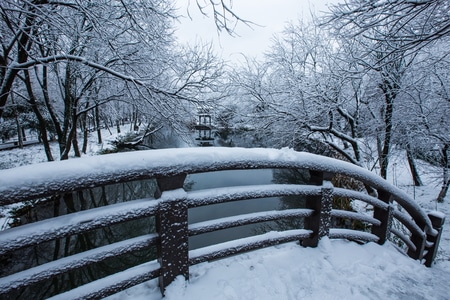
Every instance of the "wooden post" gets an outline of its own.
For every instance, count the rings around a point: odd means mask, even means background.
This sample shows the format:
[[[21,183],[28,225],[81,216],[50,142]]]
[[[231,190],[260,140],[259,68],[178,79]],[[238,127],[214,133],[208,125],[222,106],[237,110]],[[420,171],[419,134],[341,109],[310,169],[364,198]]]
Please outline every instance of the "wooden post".
[[[188,247],[188,211],[185,199],[185,193],[170,192],[171,190],[182,189],[186,175],[184,174],[168,178],[158,178],[157,181],[158,188],[154,196],[163,200],[160,206],[159,212],[156,217],[156,226],[160,236],[161,242],[158,248],[158,256],[160,264],[161,272],[159,279],[160,290],[163,295],[166,287],[178,276],[183,276],[187,280],[189,276]]]
[[[374,218],[380,220],[381,224],[378,226],[372,225],[372,234],[373,234],[379,237],[378,244],[384,244],[389,237],[393,219],[393,213],[392,198],[391,194],[383,190],[378,190],[378,198],[383,201],[389,205],[387,210],[381,209],[383,208],[374,207],[374,212],[373,214]]]
[[[437,232],[437,235],[433,236],[428,234],[427,237],[427,241],[432,243],[432,246],[426,248],[427,252],[424,256],[425,264],[427,267],[431,267],[432,264],[435,258],[437,253],[442,232],[444,223],[445,221],[445,215],[444,215],[440,213],[429,213],[428,216],[429,217],[433,227]]]
[[[333,184],[329,181],[324,181],[322,189],[321,204],[320,218],[319,233],[319,239],[325,236],[329,236],[329,233],[331,225],[331,214],[333,203]]]
[[[312,236],[309,238],[301,241],[302,246],[307,247],[317,247],[319,239],[324,236],[328,236],[331,223],[331,215],[333,195],[333,187],[331,182],[332,174],[314,171],[310,171],[310,184],[315,185],[323,185],[321,196],[308,196],[305,203],[306,207],[307,208],[315,210],[312,216],[305,218],[304,223],[304,228],[313,231]]]
[[[185,179],[187,174],[181,174],[176,176],[170,177],[163,177],[157,178],[157,189],[155,192],[154,197],[157,199],[161,197],[162,193],[162,192],[172,190],[183,188],[184,182]]]

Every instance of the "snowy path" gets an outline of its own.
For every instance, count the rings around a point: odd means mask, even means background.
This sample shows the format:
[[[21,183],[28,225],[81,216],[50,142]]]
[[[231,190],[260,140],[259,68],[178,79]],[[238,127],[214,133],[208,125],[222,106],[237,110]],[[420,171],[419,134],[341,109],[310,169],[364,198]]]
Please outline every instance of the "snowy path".
[[[423,299],[448,300],[450,295],[447,285],[450,279],[450,263],[440,262],[429,269],[398,252],[392,244],[382,246],[372,243],[361,245],[348,241],[323,239],[316,249],[300,247],[294,243],[277,246],[248,253],[210,263],[203,263],[191,268],[191,280],[187,283],[180,277],[167,288],[165,300],[190,299],[197,300],[206,299],[222,300],[237,299],[322,299]],[[162,299],[155,281],[151,281],[110,297],[109,300],[138,299]]]

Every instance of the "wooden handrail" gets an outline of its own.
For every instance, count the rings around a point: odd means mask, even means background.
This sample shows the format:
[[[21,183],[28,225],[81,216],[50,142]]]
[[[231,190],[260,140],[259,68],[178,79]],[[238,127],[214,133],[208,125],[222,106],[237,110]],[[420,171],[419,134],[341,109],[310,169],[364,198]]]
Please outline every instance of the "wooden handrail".
[[[0,255],[7,255],[23,248],[132,220],[154,217],[158,231],[152,234],[114,243],[13,273],[0,278],[0,295],[5,295],[33,284],[52,278],[57,275],[133,251],[154,246],[158,248],[157,260],[150,263],[152,269],[144,273],[141,265],[128,270],[57,296],[61,298],[101,298],[147,280],[158,277],[162,292],[178,275],[189,276],[189,266],[201,262],[290,241],[299,241],[304,246],[316,247],[321,237],[342,238],[361,241],[384,243],[392,234],[398,236],[405,244],[405,252],[414,259],[423,259],[426,266],[431,266],[435,256],[445,218],[442,214],[427,215],[408,195],[369,171],[342,161],[287,149],[189,148],[185,149],[167,149],[115,154],[28,166],[0,171],[0,206],[112,184],[144,179],[157,179],[155,198],[140,199],[79,212],[5,230],[0,232]],[[312,177],[308,185],[278,184],[232,187],[186,192],[183,188],[186,175],[213,171],[263,168],[308,169]],[[188,225],[189,209],[197,207],[234,201],[295,195],[306,197],[306,208],[280,211],[255,212]],[[304,228],[277,232],[272,232],[189,251],[189,236],[260,222],[281,220],[287,218],[303,219]],[[345,197],[362,201],[374,207],[374,216],[354,212],[342,211],[332,208],[333,197]],[[335,174],[348,176],[378,190],[378,198],[362,192],[334,187],[330,181]],[[334,228],[332,222],[335,218],[355,220],[371,225],[371,232]],[[393,221],[401,225],[402,231],[392,227]]]

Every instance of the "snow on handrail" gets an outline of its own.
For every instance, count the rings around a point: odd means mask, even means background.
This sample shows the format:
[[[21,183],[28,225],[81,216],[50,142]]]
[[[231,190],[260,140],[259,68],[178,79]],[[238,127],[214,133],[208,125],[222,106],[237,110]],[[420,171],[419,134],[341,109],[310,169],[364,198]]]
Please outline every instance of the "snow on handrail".
[[[344,238],[352,240],[360,240],[373,242],[377,242],[379,239],[379,237],[371,233],[354,230],[348,229],[347,229],[334,228],[330,229],[329,237],[332,238]]]
[[[117,292],[117,286],[125,289],[147,281],[156,278],[160,275],[160,265],[158,261],[154,260],[128,269],[103,278],[86,284],[66,292],[47,299],[48,300],[87,299],[101,299]]]
[[[398,210],[394,210],[394,217],[400,221],[405,227],[409,229],[411,233],[417,234],[422,236],[423,238],[425,235],[425,234],[423,230],[419,228],[419,226],[406,214],[405,213]]]
[[[242,252],[260,248],[264,245],[268,246],[302,239],[308,237],[313,233],[311,230],[301,229],[294,230],[288,230],[281,232],[273,231],[258,235],[213,245],[189,251],[189,264],[192,265],[211,260],[233,255]]]
[[[87,265],[103,261],[108,258],[143,249],[156,244],[160,237],[156,234],[148,234],[145,235],[119,242],[89,250],[54,261],[1,278],[0,285],[0,290],[5,293],[18,288],[43,281],[57,275],[62,274]]]
[[[373,206],[381,208],[387,211],[389,204],[386,203],[370,195],[361,193],[361,192],[336,187],[333,192],[335,196],[344,197],[361,200]]]
[[[361,213],[349,211],[333,209],[331,212],[331,216],[338,218],[343,218],[356,220],[369,223],[376,226],[380,226],[381,225],[381,221],[370,216]]]
[[[395,228],[391,228],[391,232],[397,236],[399,238],[407,245],[407,247],[413,251],[416,251],[417,249],[416,247],[407,236],[397,229]]]
[[[44,196],[57,192],[64,192],[119,182],[158,177],[168,177],[183,173],[194,173],[233,169],[283,168],[299,168],[347,175],[390,193],[394,196],[397,202],[427,225],[428,230],[432,230],[432,225],[426,215],[414,201],[407,194],[370,171],[350,163],[326,157],[304,152],[297,152],[291,149],[239,148],[227,148],[214,147],[210,148],[185,148],[154,150],[120,153],[32,165],[10,169],[0,170],[0,205],[4,205],[19,201],[23,201],[39,195]]]
[[[0,255],[28,246],[33,245],[86,231],[143,217],[154,215],[158,208],[159,200],[142,199],[110,205],[52,218],[33,223],[28,224],[2,231],[0,235]]]
[[[300,185],[292,184],[268,184],[263,186],[259,185],[238,186],[232,187],[226,187],[200,190],[189,192],[187,196],[187,204],[189,208],[192,208],[206,205],[217,204],[230,201],[231,198],[235,201],[247,199],[252,199],[279,196],[301,195],[308,196],[317,196],[321,194],[321,187],[319,186]]]
[[[366,183],[378,189],[384,190],[394,196],[396,201],[410,213],[427,225],[427,230],[431,232],[433,227],[428,218],[415,201],[404,192],[370,171],[350,163],[335,159],[309,153],[295,151],[291,149],[241,148],[227,148],[214,147],[210,148],[181,148],[119,153],[25,166],[0,171],[0,206],[26,200],[32,197],[49,195],[58,192],[64,192],[119,182],[159,177],[168,177],[183,173],[187,174],[232,169],[285,168],[300,168],[318,171],[347,175]]]
[[[370,171],[346,162],[309,153],[299,152],[289,149],[268,149],[254,148],[250,149],[236,148],[186,148],[155,150],[113,154],[25,166],[0,171],[0,205],[5,205],[55,193],[61,193],[114,183],[148,178],[165,177],[181,174],[233,169],[282,168],[301,168],[318,171],[348,175],[372,186],[390,193],[401,206],[418,222],[425,225],[424,230],[429,234],[436,234],[428,217],[412,198],[405,193]]]

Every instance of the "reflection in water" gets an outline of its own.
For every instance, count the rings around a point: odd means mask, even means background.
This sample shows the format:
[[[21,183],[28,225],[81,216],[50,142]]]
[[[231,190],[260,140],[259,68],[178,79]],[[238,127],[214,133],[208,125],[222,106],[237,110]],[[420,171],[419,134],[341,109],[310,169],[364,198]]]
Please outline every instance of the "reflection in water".
[[[273,169],[263,169],[259,170],[242,170],[224,171],[201,174],[188,175],[186,188],[194,190],[219,187],[278,183],[282,184],[303,183],[310,173],[295,170]],[[304,207],[304,201],[301,197],[291,196],[289,197],[276,197],[238,201],[195,208],[189,210],[189,224],[198,222],[246,213],[272,210]],[[300,228],[303,224],[302,220],[286,219],[286,220],[247,225],[236,228],[226,229],[191,237],[189,241],[190,250],[226,241],[263,233],[273,230],[283,230],[295,228]]]
[[[278,184],[305,184],[309,182],[309,178],[310,176],[309,171],[298,169],[273,169],[273,178],[272,182]],[[304,228],[304,222],[303,218],[288,218],[262,224],[256,229],[259,234],[273,230],[286,230]],[[279,210],[303,208],[305,207],[305,196],[283,196],[279,198]]]
[[[186,180],[187,185],[186,189],[196,190],[221,187],[263,184],[270,184],[272,179],[272,170],[234,170],[232,171],[222,171],[189,175]],[[279,202],[277,198],[264,198],[260,199],[246,200],[212,205],[201,207],[193,208],[189,210],[189,224],[214,219],[253,212],[276,209]],[[247,225],[236,228],[232,228],[190,237],[189,242],[189,248],[194,249],[230,240],[249,236],[254,234],[255,225]]]
[[[112,243],[150,233],[155,232],[155,226],[154,217],[127,222],[75,235],[19,250],[7,257],[1,257],[0,261],[3,266],[0,270],[0,277],[25,269]],[[27,215],[21,217],[20,223],[25,224],[84,210],[141,198],[152,197],[157,185],[153,179],[90,189],[86,190],[49,198],[36,204]],[[55,294],[72,289],[83,284],[156,258],[156,249],[150,248],[106,260],[100,263],[78,269],[56,277],[51,280],[8,294],[6,299],[43,299]]]

